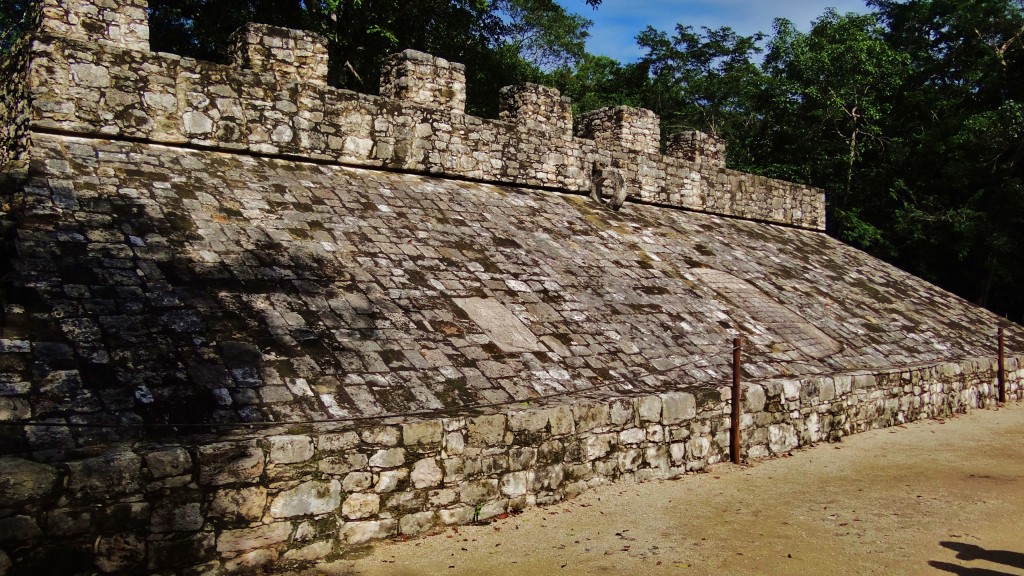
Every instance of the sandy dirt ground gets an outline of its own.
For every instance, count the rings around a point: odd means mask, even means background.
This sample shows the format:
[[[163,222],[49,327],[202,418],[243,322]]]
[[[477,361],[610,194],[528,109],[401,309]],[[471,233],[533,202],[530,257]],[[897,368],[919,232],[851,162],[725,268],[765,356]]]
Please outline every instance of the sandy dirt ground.
[[[1024,406],[1011,406],[993,411],[978,411],[942,421],[930,421],[859,434],[836,444],[823,444],[752,466],[718,465],[706,472],[671,481],[607,486],[556,506],[532,509],[485,526],[461,527],[404,542],[383,542],[347,558],[294,576],[389,575],[580,575],[869,574],[890,575],[953,574],[977,576],[1024,575]]]

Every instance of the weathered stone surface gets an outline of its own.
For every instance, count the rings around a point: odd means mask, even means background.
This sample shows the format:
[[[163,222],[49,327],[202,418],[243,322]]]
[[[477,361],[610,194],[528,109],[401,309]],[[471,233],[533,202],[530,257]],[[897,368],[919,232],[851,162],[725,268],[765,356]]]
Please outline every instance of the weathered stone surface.
[[[11,543],[24,543],[39,537],[42,533],[34,518],[27,516],[20,515],[3,518],[0,518],[0,544]]]
[[[377,539],[385,538],[394,534],[398,525],[396,521],[392,520],[381,520],[377,521],[348,522],[343,525],[341,529],[341,534],[343,541],[349,544],[358,544]]]
[[[305,482],[292,489],[282,492],[273,498],[270,507],[270,515],[276,518],[289,518],[299,516],[325,514],[336,510],[341,502],[341,483],[336,480],[331,480],[327,482],[321,482],[313,481]]]
[[[146,453],[144,457],[146,466],[153,478],[160,479],[190,473],[192,468],[192,459],[187,450],[180,447],[172,447],[151,452]]]
[[[80,497],[85,496],[104,498],[113,495],[131,492],[138,489],[141,472],[141,459],[134,453],[125,451],[109,453],[103,456],[68,463],[68,488]]]
[[[313,457],[314,451],[312,439],[307,436],[302,436],[292,435],[290,436],[276,436],[268,438],[270,447],[269,462],[273,464],[288,464],[306,461]]]
[[[297,548],[293,548],[285,552],[283,556],[284,560],[288,561],[305,562],[311,562],[325,558],[334,552],[334,546],[332,542],[326,541],[320,541],[309,545]]]
[[[427,511],[402,516],[399,522],[399,532],[404,535],[417,535],[431,528],[437,521],[436,513]]]
[[[696,402],[694,396],[689,393],[669,393],[661,396],[662,402],[662,422],[665,424],[673,424],[694,418],[696,415]]]
[[[265,465],[265,455],[254,440],[246,442],[228,442],[208,445],[201,447],[199,451],[200,469],[200,483],[210,485],[220,485],[239,482],[255,483],[263,472]]]
[[[36,500],[52,492],[56,484],[58,477],[56,469],[52,466],[18,458],[8,457],[0,457],[0,508],[11,507],[22,503]]]
[[[495,445],[503,443],[506,429],[506,417],[503,415],[492,415],[490,416],[481,416],[470,419],[468,423],[468,441],[469,445]]]
[[[379,450],[369,458],[369,465],[376,468],[391,468],[399,466],[405,463],[405,450],[401,448]]]
[[[442,480],[444,475],[443,471],[435,458],[427,458],[416,462],[413,467],[410,478],[414,486],[419,489],[437,486]]]
[[[356,493],[348,496],[342,507],[342,513],[346,519],[356,520],[373,516],[377,514],[380,508],[380,496],[373,493]]]
[[[402,426],[402,434],[403,442],[406,446],[427,445],[440,443],[442,439],[443,429],[441,422],[437,421],[431,422],[418,422],[406,424]]]
[[[537,338],[515,315],[499,302],[491,299],[475,298],[457,298],[453,300],[491,339],[503,352],[509,353],[539,351],[545,349]]]
[[[157,502],[153,507],[151,512],[150,529],[156,533],[194,531],[201,529],[204,523],[204,519],[199,502],[179,502],[168,499]]]
[[[798,446],[799,440],[795,430],[793,426],[789,424],[773,425],[768,427],[769,435],[769,447],[773,453],[777,454],[787,452]]]
[[[225,562],[224,569],[227,573],[243,572],[250,572],[256,569],[267,565],[277,560],[279,556],[278,552],[273,549],[256,549],[242,554]]]
[[[291,537],[293,526],[288,522],[280,522],[257,527],[224,531],[217,537],[216,548],[218,552],[238,552],[266,548],[286,541]]]
[[[209,514],[214,517],[229,522],[236,522],[241,521],[252,522],[260,519],[263,515],[267,500],[267,489],[262,486],[248,486],[239,488],[223,488],[216,491],[209,507]]]
[[[142,567],[145,561],[146,547],[145,541],[133,534],[119,534],[108,536],[100,536],[96,543],[96,556],[95,565],[101,572],[110,573],[132,571]]]

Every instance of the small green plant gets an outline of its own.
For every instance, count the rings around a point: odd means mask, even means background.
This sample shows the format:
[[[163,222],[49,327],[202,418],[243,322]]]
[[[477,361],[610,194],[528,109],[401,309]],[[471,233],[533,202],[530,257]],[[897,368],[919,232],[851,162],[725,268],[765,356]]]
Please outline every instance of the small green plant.
[[[476,523],[480,521],[479,517],[483,507],[483,504],[477,504],[474,508],[474,513],[472,521]]]

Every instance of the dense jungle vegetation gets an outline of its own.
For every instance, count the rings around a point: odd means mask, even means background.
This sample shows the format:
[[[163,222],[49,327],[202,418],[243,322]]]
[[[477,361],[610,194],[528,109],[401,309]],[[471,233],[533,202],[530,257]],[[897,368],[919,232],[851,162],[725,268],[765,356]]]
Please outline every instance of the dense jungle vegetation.
[[[547,0],[151,0],[152,48],[210,60],[224,60],[229,34],[247,20],[314,30],[328,38],[332,59],[331,82],[366,93],[375,91],[382,58],[405,47],[423,50],[467,65],[471,113],[495,115],[499,87],[527,80],[556,86],[573,99],[577,112],[621,103],[650,109],[661,115],[663,134],[697,128],[727,140],[731,167],[822,187],[828,195],[829,233],[1017,322],[1024,314],[1024,0],[868,0],[868,14],[823,12],[806,34],[786,20],[777,20],[772,31],[744,37],[728,27],[698,30],[681,23],[668,31],[650,26],[635,38],[645,56],[629,64],[585,52],[589,20]],[[0,0],[0,46],[7,47],[25,26],[26,0]],[[579,0],[580,13],[600,8],[600,0]]]

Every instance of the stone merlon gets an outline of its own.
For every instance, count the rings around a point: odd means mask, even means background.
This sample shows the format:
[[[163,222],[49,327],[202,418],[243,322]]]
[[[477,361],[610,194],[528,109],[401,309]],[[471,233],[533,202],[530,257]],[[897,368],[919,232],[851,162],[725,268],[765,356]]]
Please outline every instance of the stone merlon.
[[[378,97],[327,86],[328,59],[325,39],[314,34],[257,24],[246,25],[234,35],[233,65],[226,66],[150,51],[146,0],[45,0],[36,40],[18,48],[27,66],[14,72],[27,75],[28,109],[18,111],[14,100],[0,112],[9,125],[4,148],[24,135],[26,122],[34,130],[141,139],[153,143],[180,144],[353,165],[390,168],[511,185],[542,187],[576,193],[589,193],[595,162],[621,170],[629,198],[697,211],[821,230],[825,227],[825,196],[817,189],[726,169],[723,145],[698,132],[672,136],[667,154],[661,154],[659,118],[648,110],[620,107],[592,111],[577,119],[574,138],[570,101],[553,89],[529,84],[502,89],[499,120],[467,116],[465,66],[410,49],[391,56],[385,63]]]

